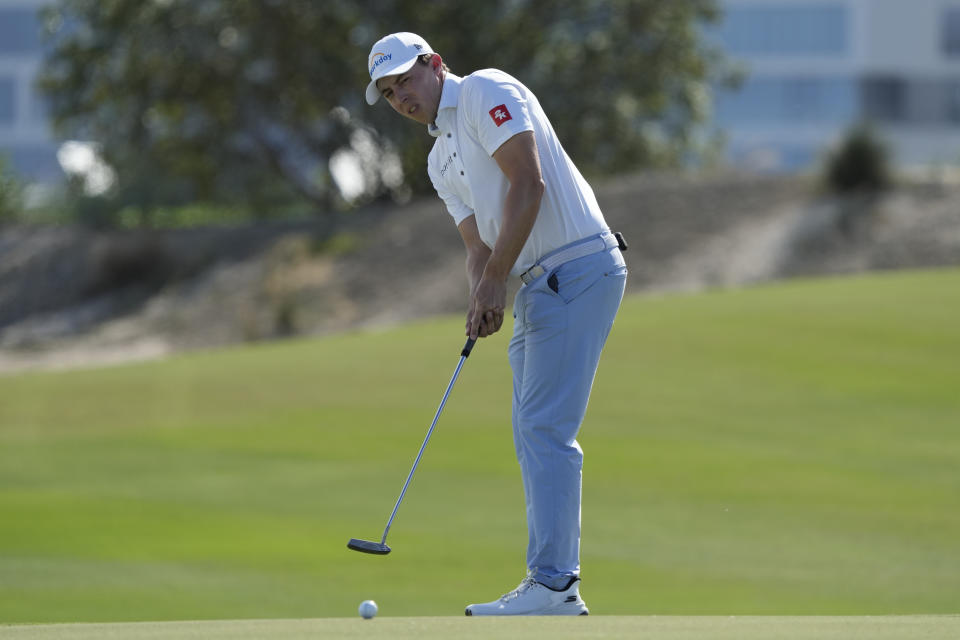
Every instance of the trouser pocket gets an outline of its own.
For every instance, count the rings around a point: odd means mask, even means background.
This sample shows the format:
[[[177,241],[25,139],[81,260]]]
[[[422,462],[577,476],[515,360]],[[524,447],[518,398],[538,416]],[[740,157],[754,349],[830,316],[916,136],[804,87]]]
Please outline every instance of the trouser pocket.
[[[566,303],[569,304],[600,281],[608,277],[625,277],[627,270],[619,251],[614,250],[581,258],[561,265],[546,278],[546,286]]]

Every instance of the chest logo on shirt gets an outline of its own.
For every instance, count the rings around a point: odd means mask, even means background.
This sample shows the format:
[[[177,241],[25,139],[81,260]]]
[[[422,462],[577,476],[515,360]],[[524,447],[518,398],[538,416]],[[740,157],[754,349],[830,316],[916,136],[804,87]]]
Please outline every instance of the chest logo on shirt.
[[[513,118],[504,104],[493,108],[488,112],[498,128],[501,125],[505,122]]]
[[[453,163],[453,159],[452,155],[447,158],[440,171],[440,175],[443,177],[450,168]]]

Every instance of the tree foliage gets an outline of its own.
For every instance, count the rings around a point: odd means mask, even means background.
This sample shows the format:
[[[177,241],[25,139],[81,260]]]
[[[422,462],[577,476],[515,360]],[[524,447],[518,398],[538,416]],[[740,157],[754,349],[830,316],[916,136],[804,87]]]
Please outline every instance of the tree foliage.
[[[868,124],[860,124],[848,131],[838,147],[829,157],[824,167],[824,182],[831,191],[838,193],[863,192],[880,192],[890,187],[892,183],[892,174],[889,149]]]
[[[330,159],[347,150],[364,174],[365,197],[429,190],[424,161],[431,142],[418,125],[402,120],[381,103],[370,109],[363,100],[368,50],[377,37],[404,29],[422,34],[460,76],[484,67],[499,67],[524,81],[538,95],[569,153],[586,173],[609,173],[678,163],[691,148],[693,130],[709,110],[707,84],[718,76],[717,57],[700,39],[700,25],[716,18],[715,0],[489,0],[467,3],[438,2],[426,5],[408,0],[243,0],[61,0],[44,13],[52,44],[41,81],[60,135],[95,141],[117,174],[114,198],[148,208],[199,200],[246,204],[264,213],[298,201],[326,210],[344,202],[330,171]],[[380,160],[399,157],[402,175]]]
[[[18,178],[10,168],[7,160],[4,156],[0,156],[0,225],[18,220],[22,212],[23,196],[23,186]]]

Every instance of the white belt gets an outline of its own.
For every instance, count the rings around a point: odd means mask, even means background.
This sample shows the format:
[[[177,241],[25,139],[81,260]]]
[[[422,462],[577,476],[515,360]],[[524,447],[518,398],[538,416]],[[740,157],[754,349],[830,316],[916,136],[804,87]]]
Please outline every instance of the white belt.
[[[585,242],[578,243],[550,254],[519,275],[524,284],[529,284],[542,275],[566,262],[593,254],[620,245],[612,233],[608,232],[600,236]]]

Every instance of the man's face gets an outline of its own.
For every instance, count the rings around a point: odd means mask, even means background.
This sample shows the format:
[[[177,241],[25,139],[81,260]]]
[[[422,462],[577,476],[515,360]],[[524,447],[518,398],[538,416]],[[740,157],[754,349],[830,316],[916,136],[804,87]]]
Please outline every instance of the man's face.
[[[440,77],[439,64],[433,65],[439,58],[435,58],[425,65],[417,62],[405,73],[384,77],[378,80],[376,84],[382,95],[389,103],[393,109],[402,115],[424,125],[434,123],[437,114],[442,88]]]

